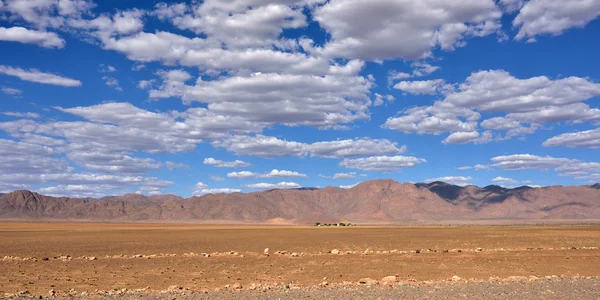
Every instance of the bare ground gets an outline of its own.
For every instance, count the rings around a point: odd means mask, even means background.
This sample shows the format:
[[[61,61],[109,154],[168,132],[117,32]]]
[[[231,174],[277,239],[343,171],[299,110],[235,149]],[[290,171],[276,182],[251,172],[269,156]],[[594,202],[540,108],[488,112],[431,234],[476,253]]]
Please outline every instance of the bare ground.
[[[33,296],[48,296],[51,289],[59,296],[87,294],[82,297],[139,297],[169,297],[173,292],[179,298],[222,298],[253,299],[258,297],[270,299],[285,298],[354,299],[443,297],[458,298],[463,294],[475,298],[497,292],[500,297],[545,290],[540,300],[571,294],[577,298],[597,299],[600,270],[600,226],[494,226],[370,227],[337,228],[134,224],[0,223],[0,295],[10,295],[26,291]],[[394,288],[382,287],[381,278],[392,275],[397,277]],[[367,287],[358,283],[362,277],[377,280]],[[269,257],[263,254],[265,247],[270,249]],[[330,254],[333,249],[339,250],[341,254]],[[582,293],[591,297],[576,297]]]

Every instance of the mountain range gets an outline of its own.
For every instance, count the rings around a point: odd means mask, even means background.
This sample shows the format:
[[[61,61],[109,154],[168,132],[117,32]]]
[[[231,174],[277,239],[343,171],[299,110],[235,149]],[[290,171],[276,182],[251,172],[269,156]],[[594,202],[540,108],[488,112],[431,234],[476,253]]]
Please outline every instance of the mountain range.
[[[184,199],[174,195],[147,196],[136,194],[105,197],[99,199],[83,198],[51,197],[28,191],[22,190],[0,195],[0,219],[11,220],[65,220],[131,222],[147,221],[156,222],[222,222],[237,223],[310,224],[316,222],[393,223],[427,222],[461,220],[581,220],[600,219],[600,184],[588,186],[555,186],[534,188],[526,186],[511,189],[493,185],[482,188],[470,185],[462,187],[441,182],[410,184],[387,180],[375,180],[361,183],[347,190],[335,187],[274,190],[252,193],[212,194]]]

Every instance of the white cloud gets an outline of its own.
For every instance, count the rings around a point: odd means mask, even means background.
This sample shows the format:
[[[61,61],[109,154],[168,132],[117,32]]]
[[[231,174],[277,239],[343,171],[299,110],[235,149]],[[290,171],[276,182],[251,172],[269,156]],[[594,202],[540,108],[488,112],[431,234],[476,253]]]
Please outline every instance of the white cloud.
[[[193,189],[193,195],[196,196],[200,196],[208,194],[223,194],[238,193],[242,191],[240,189],[220,188],[212,188],[212,189],[206,184],[202,182],[198,182]]]
[[[28,112],[24,113],[18,112],[4,112],[1,114],[8,116],[23,118],[31,118],[35,119],[40,118],[40,115],[36,113]]]
[[[193,194],[196,195],[196,196],[210,194],[223,194],[240,193],[241,191],[241,189],[221,188],[215,188],[213,189],[203,189],[198,191]]]
[[[108,191],[114,190],[118,188],[117,186],[109,185],[87,185],[83,184],[75,185],[68,184],[70,185],[61,185],[42,188],[38,189],[38,193],[49,196],[60,197],[69,197],[88,198],[86,197],[98,198],[106,195],[105,193]]]
[[[406,152],[406,146],[398,147],[398,143],[383,139],[372,139],[366,138],[319,142],[309,144],[278,139],[279,138],[260,135],[254,136],[233,136],[227,139],[213,142],[214,147],[222,147],[239,155],[247,155],[265,157],[297,156],[302,157],[309,154],[313,157],[334,158],[343,158],[390,154],[400,154]]]
[[[491,167],[484,165],[478,164],[474,166],[474,169],[477,170],[487,170],[491,169]]]
[[[448,85],[447,85],[443,79],[436,79],[438,80],[414,81],[403,81],[396,84],[394,88],[411,94],[418,95],[431,95],[443,93],[452,88]]]
[[[12,27],[10,28],[0,27],[0,41],[10,41],[31,44],[35,44],[47,48],[63,48],[65,45],[65,41],[59,37],[56,33],[33,30],[28,29],[23,27]]]
[[[491,160],[495,163],[493,166],[502,168],[508,170],[527,170],[540,169],[545,170],[557,167],[564,164],[576,162],[576,160],[569,159],[565,158],[556,158],[549,156],[544,157],[528,154],[516,154],[514,155],[501,156],[493,157]]]
[[[389,118],[382,127],[399,131],[406,133],[431,134],[438,135],[447,132],[472,132],[477,130],[477,121],[482,115],[470,109],[462,108],[456,108],[444,102],[438,101],[431,106],[427,107],[418,107],[410,108],[402,112],[402,116]]]
[[[13,14],[13,17],[21,19],[40,28],[52,27],[57,28],[65,25],[69,19],[76,19],[80,17],[96,6],[92,1],[84,0],[38,0],[34,1],[28,0],[7,0],[3,10]]]
[[[500,10],[492,0],[467,0],[459,3],[427,0],[418,0],[396,1],[392,0],[380,1],[361,0],[349,1],[333,0],[313,11],[314,17],[319,23],[331,36],[331,40],[322,48],[314,49],[313,52],[334,57],[358,58],[365,60],[381,60],[397,58],[416,59],[427,57],[431,55],[432,48],[439,46],[446,50],[452,50],[454,46],[464,44],[464,38],[487,34],[477,28],[487,22],[494,23],[498,22],[502,14]]]
[[[51,147],[23,142],[18,142],[4,139],[0,139],[0,174],[4,174],[8,175],[12,174],[25,173],[40,174],[56,172],[63,172],[72,169],[68,164],[66,160],[58,157],[59,151]],[[14,183],[22,184],[22,182],[16,182]]]
[[[491,182],[495,184],[506,185],[513,185],[518,184],[518,181],[513,179],[499,176],[491,180]]]
[[[576,0],[567,2],[560,0],[529,0],[521,9],[519,13],[513,21],[513,26],[519,28],[519,31],[515,38],[519,40],[526,38],[534,38],[538,35],[548,34],[555,35],[559,35],[569,28],[579,28],[583,27],[593,20],[600,16],[600,2],[592,0]]]
[[[520,10],[523,6],[525,2],[525,0],[499,0],[499,4],[501,5],[505,12],[510,13]]]
[[[16,183],[24,185],[29,189],[31,184],[57,184],[60,186],[75,185],[83,185],[95,187],[94,192],[101,196],[112,193],[118,192],[122,193],[121,189],[129,187],[149,187],[157,189],[168,187],[174,183],[172,182],[152,177],[112,175],[88,173],[65,173],[55,172],[48,168],[45,173],[41,172],[35,173],[22,173],[0,174],[0,182],[11,183]],[[76,192],[67,196],[77,196]],[[59,171],[65,171],[65,168]]]
[[[250,75],[235,76],[209,81],[205,81],[199,78],[193,86],[184,84],[191,77],[179,78],[168,78],[170,72],[163,76],[163,85],[157,89],[149,91],[151,98],[180,97],[186,102],[196,101],[207,103],[209,110],[218,114],[232,116],[238,116],[255,122],[278,123],[291,126],[304,125],[322,128],[331,128],[338,125],[368,118],[368,111],[371,101],[368,95],[373,82],[362,77],[356,76],[334,76],[294,75],[271,73],[254,73]]]
[[[274,137],[270,137],[262,135],[258,135],[254,136],[233,136],[225,140],[212,142],[215,147],[222,147],[238,155],[245,155],[265,157],[294,156],[304,156],[308,152],[308,148],[306,144],[279,139]]]
[[[395,97],[391,95],[382,95],[378,93],[375,93],[375,99],[373,102],[373,106],[376,106],[374,107],[380,106],[387,102],[388,103],[392,103],[395,101]]]
[[[117,72],[117,69],[113,66],[112,65],[100,64],[100,72],[103,73],[110,73]]]
[[[487,170],[491,169],[491,167],[484,165],[478,164],[474,166],[465,166],[457,168],[457,170],[465,171],[466,170],[470,170],[472,169],[476,171]]]
[[[169,170],[180,169],[187,169],[191,168],[186,164],[182,163],[177,163],[169,161],[168,161],[164,164]]]
[[[411,77],[412,75],[408,73],[403,72],[399,72],[395,70],[391,70],[388,72],[388,76],[387,78],[388,82],[388,86],[392,86],[394,82],[398,80],[407,79]]]
[[[274,44],[279,44],[278,38],[284,29],[293,29],[306,27],[306,17],[302,11],[302,7],[292,7],[288,5],[296,4],[301,1],[279,1],[270,3],[265,1],[236,1],[231,4],[224,4],[217,1],[206,1],[202,3],[189,5],[181,3],[168,5],[160,2],[156,7],[155,14],[161,19],[169,21],[178,28],[192,31],[197,34],[206,34],[209,38],[217,40],[230,48],[268,46]]]
[[[459,91],[448,95],[444,101],[457,107],[463,107],[474,108],[484,112],[495,112],[502,111],[511,113],[530,112],[535,111],[542,107],[553,106],[562,106],[587,100],[600,94],[600,84],[591,82],[584,78],[574,77],[552,80],[545,76],[534,77],[527,79],[519,79],[502,70],[493,70],[489,71],[482,71],[471,74],[464,83],[459,86]]]
[[[428,183],[439,181],[444,182],[450,184],[461,186],[465,186],[470,184],[469,181],[473,179],[471,177],[459,176],[445,176],[447,177],[442,177],[430,179],[428,179],[423,182]]]
[[[353,172],[349,173],[338,173],[334,174],[332,178],[335,179],[345,179],[356,178],[356,172]]]
[[[400,154],[405,153],[407,149],[406,146],[398,147],[398,143],[383,139],[376,139],[362,138],[364,139],[343,140],[324,142],[318,142],[311,144],[308,146],[311,156],[330,158],[344,158],[362,156],[367,156],[393,154]]]
[[[124,90],[120,87],[119,82],[116,78],[107,76],[103,76],[102,78],[107,86],[111,87],[118,91],[122,91]]]
[[[146,89],[150,88],[155,84],[156,80],[140,80],[138,84],[138,88],[141,89]]]
[[[412,76],[417,77],[427,76],[440,69],[440,67],[438,66],[434,66],[426,62],[420,61],[422,62],[414,62],[410,65],[413,69]]]
[[[227,176],[229,178],[243,179],[252,178],[305,178],[309,177],[305,174],[293,171],[281,170],[274,169],[271,172],[263,174],[246,171],[228,173]]]
[[[492,70],[472,73],[463,84],[456,85],[457,89],[447,90],[445,99],[436,102],[431,106],[410,108],[402,112],[400,116],[389,118],[383,127],[407,133],[432,134],[451,133],[445,143],[485,143],[491,141],[494,135],[491,130],[507,130],[505,135],[496,135],[496,140],[505,140],[510,138],[534,133],[542,124],[556,122],[596,122],[600,120],[600,109],[592,108],[583,102],[600,95],[600,84],[578,77],[570,77],[554,80],[544,76],[522,79],[511,76],[508,72],[500,70]],[[507,113],[504,116],[483,120],[481,126],[489,131],[478,133],[478,121],[481,117],[480,112],[489,113]],[[429,85],[419,91],[426,93],[435,91]],[[415,92],[420,90],[415,87]]]
[[[474,131],[475,132],[456,132],[449,135],[443,142],[446,144],[466,144],[470,142],[472,142],[478,139],[480,135],[478,132]]]
[[[350,189],[358,185],[360,183],[355,183],[357,184],[349,185],[343,185],[339,186],[339,188],[344,189]]]
[[[276,184],[268,183],[259,183],[246,185],[248,188],[260,190],[275,189],[292,189],[301,188],[301,185],[298,184],[293,182],[281,182]]]
[[[53,74],[41,72],[35,69],[26,70],[19,68],[15,68],[7,66],[0,65],[0,73],[10,76],[18,77],[22,80],[27,81],[60,86],[69,87],[78,87],[82,85],[80,81],[68,78]]]
[[[378,156],[374,157],[353,159],[344,159],[339,165],[351,169],[357,169],[365,171],[373,171],[388,172],[397,171],[406,168],[416,167],[420,163],[426,163],[426,160],[414,157],[398,156]]]
[[[194,188],[197,189],[204,189],[208,188],[208,185],[202,182],[198,182],[195,186]]]
[[[7,95],[18,96],[22,94],[23,92],[20,90],[12,88],[4,87],[1,89],[3,93]]]
[[[206,165],[210,165],[219,168],[242,168],[251,166],[251,164],[240,160],[237,160],[230,162],[219,160],[217,160],[213,158],[205,158],[203,163]]]
[[[600,128],[597,129],[585,131],[571,133],[567,133],[556,136],[549,139],[544,142],[542,146],[549,147],[554,147],[561,146],[573,148],[600,148]]]
[[[72,150],[67,153],[69,160],[88,170],[99,171],[108,173],[127,174],[141,174],[153,170],[159,170],[163,165],[150,158],[140,158],[132,157],[123,153],[107,151],[103,151],[101,148],[96,150],[84,149],[78,149]]]

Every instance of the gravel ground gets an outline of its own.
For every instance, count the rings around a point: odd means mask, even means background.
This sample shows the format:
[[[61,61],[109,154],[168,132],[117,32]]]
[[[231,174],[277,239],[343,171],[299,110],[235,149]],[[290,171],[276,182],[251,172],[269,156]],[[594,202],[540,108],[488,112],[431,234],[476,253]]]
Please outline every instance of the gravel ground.
[[[380,299],[535,299],[600,299],[600,279],[546,279],[535,281],[492,282],[457,282],[422,284],[398,285],[393,287],[379,286],[368,287],[364,286],[319,288],[303,288],[297,289],[277,288],[266,292],[249,290],[235,291],[216,291],[207,293],[188,291],[181,293],[138,293],[106,296],[96,295],[82,295],[62,297],[44,297],[44,299],[164,299],[242,299]],[[0,297],[0,299],[31,299],[35,297],[25,295],[20,297]]]

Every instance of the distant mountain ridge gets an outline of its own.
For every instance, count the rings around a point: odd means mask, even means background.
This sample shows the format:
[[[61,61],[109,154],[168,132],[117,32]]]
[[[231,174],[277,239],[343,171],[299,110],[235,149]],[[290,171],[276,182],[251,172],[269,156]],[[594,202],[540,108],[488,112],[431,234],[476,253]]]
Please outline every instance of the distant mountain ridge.
[[[411,184],[407,183],[402,184],[392,180],[376,180],[364,182],[350,189],[343,189],[334,187],[285,190],[273,190],[244,194],[240,193],[209,195],[184,199],[174,195],[146,196],[135,194],[104,197],[99,199],[83,198],[51,197],[28,191],[17,191],[0,196],[0,219],[76,220],[116,221],[121,222],[146,221],[191,222],[195,221],[218,222],[284,223],[307,224],[317,222],[396,223],[422,221],[504,219],[547,219],[551,220],[570,219],[600,219],[600,185],[571,187],[554,186],[541,188],[521,187],[511,189],[493,185],[482,188],[471,186],[462,187],[441,182]]]

